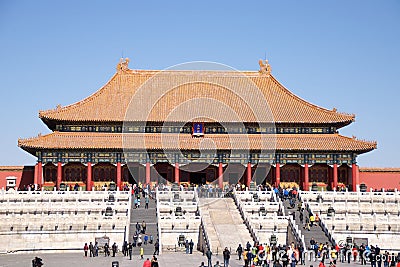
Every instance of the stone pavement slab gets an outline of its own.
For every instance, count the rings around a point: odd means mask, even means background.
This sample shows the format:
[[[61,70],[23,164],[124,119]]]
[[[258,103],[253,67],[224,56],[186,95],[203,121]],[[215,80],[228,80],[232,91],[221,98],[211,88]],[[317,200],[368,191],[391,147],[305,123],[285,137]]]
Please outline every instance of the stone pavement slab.
[[[132,260],[121,255],[123,254],[118,254],[115,258],[111,257],[105,257],[102,255],[98,257],[92,258],[89,257],[85,258],[82,253],[40,253],[36,254],[12,254],[0,255],[0,267],[28,267],[32,266],[31,260],[36,256],[37,256],[43,259],[44,267],[111,267],[113,261],[119,261],[119,267],[142,267],[144,260],[141,260],[137,254],[133,256]],[[195,252],[192,254],[187,254],[180,252],[176,252],[174,253],[164,253],[158,257],[159,265],[161,267],[198,267],[203,260],[207,264],[207,258],[201,254],[203,253]],[[230,267],[242,267],[244,263],[237,260],[237,255],[231,255]],[[360,263],[349,263],[338,263],[337,267],[351,267],[360,266]],[[212,262],[214,265],[217,259],[222,263],[222,255],[214,256]],[[304,265],[308,267],[311,265],[317,267],[320,262],[311,262]],[[151,259],[151,255],[144,255],[145,260],[147,257]],[[325,265],[329,266],[328,261]]]

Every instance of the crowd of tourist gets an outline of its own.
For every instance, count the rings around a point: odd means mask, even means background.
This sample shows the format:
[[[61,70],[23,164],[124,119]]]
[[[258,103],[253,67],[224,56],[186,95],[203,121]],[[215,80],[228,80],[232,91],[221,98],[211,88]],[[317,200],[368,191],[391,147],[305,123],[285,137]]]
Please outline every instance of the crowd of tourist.
[[[252,245],[248,241],[244,247],[240,243],[235,252],[239,261],[243,262],[243,267],[251,267],[255,266],[268,267],[295,267],[298,265],[305,265],[306,260],[318,263],[318,267],[324,267],[328,264],[333,267],[339,262],[344,263],[358,263],[361,265],[365,265],[369,264],[373,267],[400,267],[400,252],[396,255],[387,251],[382,252],[378,246],[374,246],[351,244],[341,247],[337,245],[332,246],[327,243],[323,244],[312,239],[308,248],[305,252],[302,247],[292,243],[288,245],[272,245],[255,243]],[[202,261],[200,267],[206,266],[211,267],[228,267],[231,253],[226,247],[222,253],[223,261],[221,266],[218,260],[213,266],[213,254],[209,249],[204,253],[207,260],[207,265]]]
[[[387,251],[383,251],[377,246],[350,244],[340,247],[336,244],[332,246],[328,242],[324,243],[316,241],[313,237],[305,250],[300,244],[274,245],[247,242],[243,247],[240,243],[234,252],[237,256],[239,261],[243,261],[245,267],[261,266],[276,267],[292,267],[305,264],[306,256],[310,260],[319,261],[319,267],[324,267],[327,262],[332,267],[338,262],[345,263],[358,262],[362,265],[371,264],[371,267],[400,267],[400,253],[396,255]],[[121,251],[124,256],[132,259],[132,252],[134,247],[139,247],[139,255],[143,262],[143,267],[150,267],[159,266],[156,256],[159,252],[159,242],[153,236],[146,233],[146,222],[136,223],[135,230],[132,237],[132,242],[125,241],[122,245]],[[267,185],[258,185],[256,191],[265,191],[274,190],[276,196],[287,202],[294,211],[297,202],[297,210],[300,222],[304,225],[304,229],[308,230],[319,223],[319,216],[310,212],[299,199],[297,188],[272,188]],[[180,185],[178,190],[197,190],[200,197],[220,197],[230,193],[234,190],[240,191],[248,189],[241,184],[226,186],[222,189],[216,185],[192,186],[194,187]],[[150,189],[150,185],[140,185],[124,186],[124,190],[131,190],[135,210],[142,207],[147,210],[150,200],[155,198],[155,187]],[[216,261],[213,266],[213,254],[210,250],[205,251],[207,266],[203,261],[200,266],[219,267],[228,267],[232,252],[226,248],[222,251],[223,262]],[[98,257],[100,249],[98,243],[84,244],[84,257]],[[115,257],[119,248],[115,242],[111,246],[107,243],[101,247],[101,252],[106,256]],[[152,259],[145,259],[143,246],[154,245],[154,251]],[[194,241],[186,240],[183,244],[186,254],[193,254]],[[170,190],[171,187],[161,184],[156,187],[160,190]],[[25,190],[39,190],[30,184]],[[293,217],[294,221],[296,212],[292,212]],[[270,201],[276,201],[272,197]],[[282,215],[282,209],[278,213]]]

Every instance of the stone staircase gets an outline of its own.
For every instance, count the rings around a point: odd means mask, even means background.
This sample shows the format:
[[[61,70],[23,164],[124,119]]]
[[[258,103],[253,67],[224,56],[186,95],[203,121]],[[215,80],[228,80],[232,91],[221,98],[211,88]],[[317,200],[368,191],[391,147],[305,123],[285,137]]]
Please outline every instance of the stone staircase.
[[[307,249],[309,249],[310,243],[311,238],[315,238],[314,239],[317,243],[321,243],[325,244],[327,241],[331,246],[331,243],[322,228],[318,225],[314,224],[314,226],[310,228],[310,231],[304,229],[303,227],[305,223],[306,219],[306,216],[308,216],[308,211],[303,211],[303,223],[301,223],[300,218],[300,213],[298,210],[298,205],[299,201],[297,199],[294,208],[290,208],[289,200],[285,200],[283,201],[284,207],[284,211],[285,215],[292,216],[294,212],[295,214],[295,221],[304,236],[305,246],[306,244]]]
[[[245,245],[247,241],[252,241],[252,238],[241,216],[239,211],[232,198],[200,198],[199,207],[205,228],[213,253],[222,253],[222,250],[226,247],[234,252],[239,244]]]
[[[135,226],[138,221],[140,225],[144,220],[146,224],[146,234],[150,237],[151,234],[154,240],[153,244],[141,245],[144,249],[144,255],[152,255],[154,252],[154,244],[158,237],[157,219],[156,206],[156,199],[150,199],[149,208],[145,210],[144,198],[142,198],[143,202],[140,207],[141,208],[131,210],[131,216],[129,230],[129,235],[128,242],[133,242],[133,236],[136,230]],[[139,248],[134,246],[133,251],[133,255],[139,255]],[[132,207],[134,206],[133,201],[134,197],[132,197]],[[142,235],[142,241],[144,236]]]

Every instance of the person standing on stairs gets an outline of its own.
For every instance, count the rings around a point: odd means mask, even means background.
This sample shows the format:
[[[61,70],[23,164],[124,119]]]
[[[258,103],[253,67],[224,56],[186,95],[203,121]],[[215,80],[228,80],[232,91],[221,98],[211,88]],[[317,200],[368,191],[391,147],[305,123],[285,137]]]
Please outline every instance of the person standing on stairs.
[[[154,250],[155,248],[153,255],[158,255],[159,253],[159,243],[158,239],[157,239],[154,245]]]
[[[147,227],[145,221],[143,220],[142,224],[141,228],[142,226],[142,233],[145,234],[146,233],[146,229]]]
[[[144,248],[142,247],[140,247],[140,258],[143,259],[144,257]]]
[[[315,218],[313,214],[311,212],[310,216],[310,220],[309,218],[310,222],[310,227],[313,227],[315,220]]]
[[[304,225],[304,229],[308,230],[309,232],[310,230],[310,220],[308,216],[306,216],[306,220]]]
[[[146,195],[145,200],[145,209],[148,209],[149,203],[149,197],[150,196]]]
[[[303,213],[301,209],[299,217],[301,225],[302,223],[303,225]]]
[[[133,248],[131,243],[129,242],[127,247],[130,260],[132,260],[132,252]]]

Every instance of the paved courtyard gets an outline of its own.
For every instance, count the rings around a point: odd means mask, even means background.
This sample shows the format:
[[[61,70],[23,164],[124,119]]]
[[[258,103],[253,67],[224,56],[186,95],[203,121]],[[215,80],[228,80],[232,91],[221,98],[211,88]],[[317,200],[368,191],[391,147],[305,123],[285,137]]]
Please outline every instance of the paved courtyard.
[[[135,255],[132,260],[130,260],[120,254],[114,258],[101,256],[94,258],[85,258],[82,253],[51,253],[43,254],[39,253],[37,254],[16,254],[0,255],[0,267],[28,267],[32,266],[31,260],[36,256],[38,256],[43,259],[44,267],[70,267],[74,266],[85,267],[111,267],[113,261],[118,261],[120,267],[136,266],[141,267],[143,262],[138,255]],[[180,252],[174,253],[165,253],[158,257],[160,267],[166,266],[171,267],[198,267],[203,260],[206,264],[207,262],[206,257],[197,252],[191,255]],[[243,262],[237,261],[237,255],[233,255],[230,264],[231,267],[236,267],[243,266]],[[360,265],[359,263],[344,264],[338,263],[337,266],[343,266],[352,267]],[[213,258],[213,264],[218,260],[222,263],[222,258],[221,255]],[[311,262],[306,264],[306,266],[312,265],[316,267],[318,266],[318,262]],[[151,258],[151,256],[145,256],[145,260],[147,257]]]

